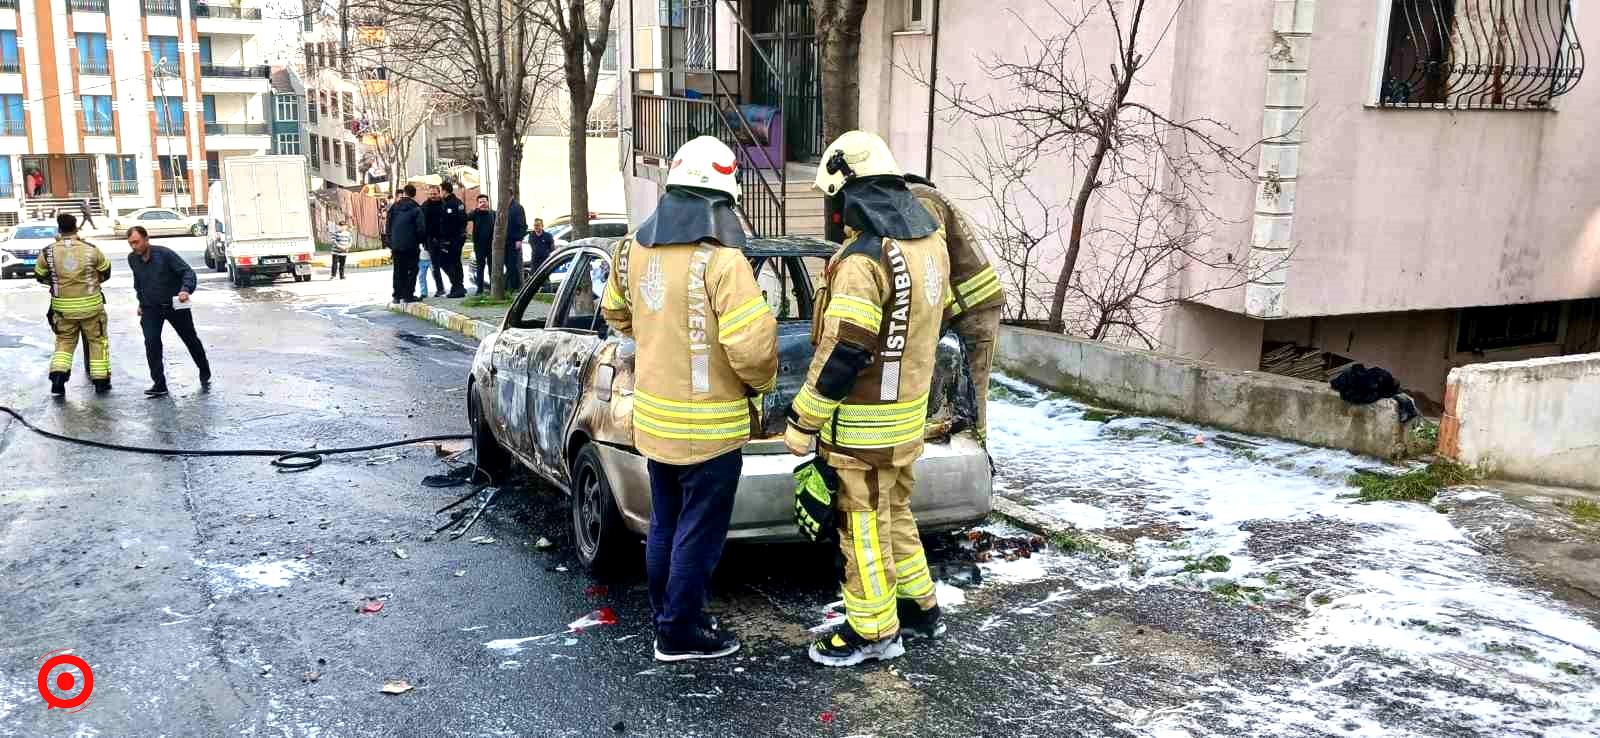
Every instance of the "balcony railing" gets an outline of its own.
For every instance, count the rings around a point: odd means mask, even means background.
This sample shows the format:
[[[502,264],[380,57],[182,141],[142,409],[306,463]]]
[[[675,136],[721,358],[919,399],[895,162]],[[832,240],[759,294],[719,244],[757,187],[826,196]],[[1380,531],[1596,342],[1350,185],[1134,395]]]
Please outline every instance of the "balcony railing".
[[[99,75],[103,76],[108,74],[109,70],[107,62],[103,60],[97,61],[80,61],[78,65],[79,74],[84,75]]]
[[[664,96],[636,93],[634,97],[634,152],[668,162],[678,148],[696,137],[707,135],[720,139],[736,152],[741,163],[737,176],[744,193],[740,207],[758,235],[781,235],[786,233],[784,186],[781,171],[773,182],[762,171],[782,168],[782,162],[772,161],[763,147],[739,143],[751,135],[748,122],[738,113],[724,113],[716,99]]]
[[[230,78],[250,79],[255,78],[266,79],[270,77],[270,65],[244,66],[218,65],[212,64],[202,64],[200,68],[202,77]]]
[[[179,6],[177,0],[142,0],[141,5],[143,15],[148,16],[179,16]]]
[[[0,0],[0,9],[18,9],[19,5],[19,0]]]
[[[116,195],[139,194],[139,182],[136,180],[113,180],[109,182],[109,190],[111,194]]]
[[[211,136],[222,135],[252,136],[257,135],[270,135],[270,123],[224,123],[206,122],[204,128],[206,134]]]
[[[11,62],[0,62],[0,73],[16,74],[21,72],[21,66],[19,62],[13,61]]]
[[[102,13],[107,12],[107,4],[108,0],[69,0],[68,4],[70,11]]]
[[[27,135],[26,124],[22,121],[5,120],[0,122],[0,135],[11,136],[23,136]]]
[[[84,135],[89,136],[114,136],[114,125],[108,122],[86,122],[84,125]]]
[[[196,3],[192,8],[194,16],[200,18],[249,20],[262,20],[262,11],[258,8],[247,8],[201,4]]]

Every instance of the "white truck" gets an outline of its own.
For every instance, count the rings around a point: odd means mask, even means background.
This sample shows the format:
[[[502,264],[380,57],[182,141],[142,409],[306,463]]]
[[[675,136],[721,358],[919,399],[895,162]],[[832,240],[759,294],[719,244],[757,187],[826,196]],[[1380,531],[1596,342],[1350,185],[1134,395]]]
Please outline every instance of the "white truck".
[[[309,208],[308,182],[304,157],[288,155],[230,157],[223,161],[223,178],[211,186],[209,193],[211,234],[206,257],[216,271],[227,271],[235,287],[248,286],[256,276],[265,276],[274,279],[281,275],[292,275],[296,281],[309,281],[315,245]]]

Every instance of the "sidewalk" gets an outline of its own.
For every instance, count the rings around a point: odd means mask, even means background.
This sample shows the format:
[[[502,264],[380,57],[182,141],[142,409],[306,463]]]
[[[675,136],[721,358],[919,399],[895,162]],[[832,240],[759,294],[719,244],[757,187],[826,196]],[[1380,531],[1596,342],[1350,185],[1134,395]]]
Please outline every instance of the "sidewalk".
[[[392,265],[392,257],[389,249],[377,249],[350,253],[345,264],[346,269],[366,269],[386,267]],[[319,252],[313,255],[313,263],[316,267],[326,269],[331,267],[331,254],[327,252]]]
[[[462,304],[469,298],[446,298],[432,297],[424,301],[405,304],[389,304],[389,310],[396,312],[405,313],[431,322],[441,327],[474,339],[480,339],[498,330],[507,309],[505,305],[496,306],[468,307]]]

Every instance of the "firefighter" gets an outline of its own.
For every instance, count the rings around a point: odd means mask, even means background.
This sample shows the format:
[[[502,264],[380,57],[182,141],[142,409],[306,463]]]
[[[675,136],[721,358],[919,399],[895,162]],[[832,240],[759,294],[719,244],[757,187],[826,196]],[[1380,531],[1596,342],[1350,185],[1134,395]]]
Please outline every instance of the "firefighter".
[[[987,444],[987,396],[995,343],[1001,321],[1004,298],[1002,285],[965,216],[930,180],[908,173],[906,177],[911,192],[944,228],[949,257],[951,300],[946,309],[946,325],[956,332],[963,344],[967,372],[973,392],[975,431],[980,443]]]
[[[936,637],[943,628],[931,578],[910,507],[914,463],[920,454],[940,326],[948,296],[949,258],[940,226],[910,191],[885,142],[872,133],[853,131],[843,134],[823,154],[816,182],[844,229],[843,248],[828,262],[812,328],[816,352],[804,383],[789,409],[785,441],[792,454],[805,455],[816,440],[820,455],[840,480],[834,506],[845,567],[844,598],[847,621],[814,641],[808,652],[812,660],[828,666],[851,666],[869,659],[888,660],[904,653],[899,634]]]
[[[42,250],[35,267],[35,279],[51,288],[51,301],[47,317],[56,336],[49,372],[53,395],[63,396],[80,335],[84,343],[89,375],[98,394],[111,390],[109,342],[102,284],[110,278],[111,263],[100,249],[79,237],[76,217],[69,213],[57,215],[58,239]]]
[[[741,645],[732,634],[718,628],[703,612],[710,576],[721,556],[742,468],[742,448],[759,422],[762,394],[772,389],[777,373],[776,321],[742,251],[746,235],[733,207],[740,195],[736,156],[714,137],[698,137],[682,146],[672,160],[664,195],[657,208],[636,233],[619,244],[601,306],[608,324],[637,341],[632,417],[635,445],[648,460],[652,507],[646,554],[649,591],[655,629],[655,659],[663,661],[716,658],[735,653]]]

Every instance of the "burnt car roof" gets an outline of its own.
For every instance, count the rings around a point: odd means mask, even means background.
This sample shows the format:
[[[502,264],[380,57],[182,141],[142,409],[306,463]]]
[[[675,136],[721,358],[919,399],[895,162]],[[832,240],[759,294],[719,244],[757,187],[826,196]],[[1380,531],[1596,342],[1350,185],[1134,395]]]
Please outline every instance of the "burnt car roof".
[[[776,237],[758,237],[749,239],[742,252],[748,257],[801,256],[831,257],[839,246],[820,238],[803,236],[778,236]],[[559,251],[582,247],[600,248],[609,252],[620,237],[589,237],[570,242]]]

